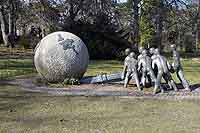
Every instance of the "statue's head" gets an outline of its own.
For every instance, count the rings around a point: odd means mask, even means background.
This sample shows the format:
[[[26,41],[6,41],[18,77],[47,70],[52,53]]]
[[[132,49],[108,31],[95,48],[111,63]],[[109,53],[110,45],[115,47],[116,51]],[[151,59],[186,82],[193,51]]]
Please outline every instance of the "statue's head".
[[[145,48],[142,52],[142,55],[145,56],[146,56],[148,52],[147,51]]]
[[[155,50],[155,48],[150,48],[149,50],[150,54],[154,54]]]
[[[128,56],[130,54],[131,50],[132,49],[128,48],[126,49],[125,50],[125,55]]]
[[[135,57],[135,53],[133,52],[131,52],[129,56],[132,58],[134,58]]]
[[[138,51],[140,52],[138,53],[143,53],[141,52],[145,49],[143,47],[139,47]]]
[[[154,51],[154,52],[156,55],[160,55],[160,49],[158,48],[157,47]]]
[[[176,50],[176,47],[173,43],[171,46],[170,44],[170,49],[171,51]]]

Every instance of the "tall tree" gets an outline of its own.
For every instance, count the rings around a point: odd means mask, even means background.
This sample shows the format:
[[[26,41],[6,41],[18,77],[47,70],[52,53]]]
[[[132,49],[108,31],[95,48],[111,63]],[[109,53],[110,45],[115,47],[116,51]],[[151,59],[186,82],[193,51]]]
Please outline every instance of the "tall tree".
[[[197,8],[196,21],[196,38],[195,45],[197,50],[198,50],[200,43],[200,0],[198,0]]]
[[[164,4],[164,0],[159,0],[158,3],[157,13],[157,17],[156,20],[157,18],[156,22],[157,20],[156,27],[156,41],[158,48],[161,48],[162,44],[162,40],[163,28],[163,19],[165,16],[164,17],[165,12],[164,11],[165,7]]]
[[[141,40],[140,38],[141,45],[147,47],[151,46],[155,46],[154,41],[156,37],[156,31],[157,15],[157,4],[158,6],[157,0],[144,0],[141,2],[143,2],[140,18],[141,18],[140,23],[140,32]]]
[[[132,5],[133,13],[133,17],[132,21],[133,25],[132,24],[133,28],[133,42],[136,47],[138,47],[138,46],[140,42],[140,40],[139,29],[140,31],[139,27],[140,29],[139,23],[139,19],[140,17],[139,12],[139,8],[140,0],[132,0]]]
[[[8,46],[14,47],[14,43],[15,33],[17,31],[15,31],[17,15],[17,3],[21,1],[14,0],[10,0],[6,1],[5,0],[0,3],[0,14],[1,30],[5,46],[10,47]]]
[[[2,5],[0,5],[0,16],[1,30],[3,39],[5,46],[9,46],[9,42],[8,35],[7,25],[5,24],[7,24],[5,16],[5,7],[2,3]]]

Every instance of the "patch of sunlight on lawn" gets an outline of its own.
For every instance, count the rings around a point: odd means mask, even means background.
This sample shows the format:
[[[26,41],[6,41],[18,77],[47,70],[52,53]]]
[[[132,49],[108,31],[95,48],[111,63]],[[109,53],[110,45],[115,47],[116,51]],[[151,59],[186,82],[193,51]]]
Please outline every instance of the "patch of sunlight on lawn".
[[[32,73],[36,73],[36,71],[34,67],[33,60],[31,59],[0,59],[0,78],[3,79],[19,75],[23,75]],[[123,63],[122,61],[110,60],[100,60],[96,61],[92,60],[94,61],[90,61],[87,72],[86,72],[85,76],[93,76],[97,75],[101,73],[106,73],[110,74],[111,73],[118,72],[122,71],[123,67]],[[200,83],[200,60],[185,59],[181,61],[184,69],[185,76],[189,81],[191,84]],[[177,83],[178,82],[179,82],[176,76],[176,74],[173,74],[173,76]]]
[[[15,76],[24,75],[32,73],[35,73],[36,72],[33,64],[33,60],[31,59],[0,59],[0,79],[4,79],[11,78]]]
[[[123,67],[123,62],[119,61],[111,60],[106,61],[102,60],[103,61],[90,61],[90,63],[88,67],[88,69],[85,75],[86,76],[94,76],[101,73],[109,73],[109,74],[111,73],[118,72],[122,71]]]

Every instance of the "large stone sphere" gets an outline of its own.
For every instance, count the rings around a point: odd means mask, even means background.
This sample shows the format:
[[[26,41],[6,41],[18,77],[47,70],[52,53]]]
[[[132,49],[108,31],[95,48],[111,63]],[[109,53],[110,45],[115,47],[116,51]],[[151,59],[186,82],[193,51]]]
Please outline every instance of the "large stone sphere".
[[[62,82],[64,79],[69,78],[73,78],[78,79],[82,78],[84,74],[86,71],[89,61],[89,56],[87,48],[83,41],[78,37],[75,35],[71,33],[65,32],[55,32],[48,35],[41,40],[36,47],[35,52],[34,61],[37,72],[45,79],[49,82]]]

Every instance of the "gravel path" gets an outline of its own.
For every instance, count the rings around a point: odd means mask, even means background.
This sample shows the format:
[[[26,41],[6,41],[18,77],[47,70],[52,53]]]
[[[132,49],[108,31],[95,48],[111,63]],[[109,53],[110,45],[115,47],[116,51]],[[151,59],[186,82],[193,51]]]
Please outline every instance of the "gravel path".
[[[150,92],[141,92],[134,90],[129,89],[131,88],[123,88],[123,85],[119,84],[91,84],[75,85],[64,88],[52,88],[42,85],[44,86],[39,86],[35,84],[34,85],[33,78],[28,78],[26,79],[19,79],[7,81],[0,81],[0,84],[15,85],[19,86],[20,89],[22,89],[26,91],[35,92],[46,93],[57,96],[63,96],[67,95],[72,96],[119,96],[122,98],[138,98],[157,99],[175,100],[190,99],[200,99],[200,84],[198,85],[192,85],[191,87],[193,91],[192,92],[188,92],[183,90],[178,91],[180,92],[168,91],[163,94],[159,93],[155,95]]]

